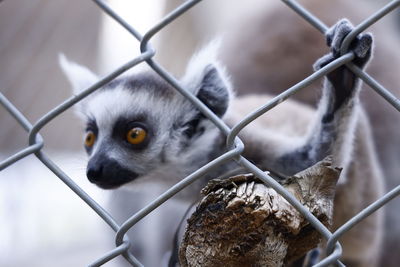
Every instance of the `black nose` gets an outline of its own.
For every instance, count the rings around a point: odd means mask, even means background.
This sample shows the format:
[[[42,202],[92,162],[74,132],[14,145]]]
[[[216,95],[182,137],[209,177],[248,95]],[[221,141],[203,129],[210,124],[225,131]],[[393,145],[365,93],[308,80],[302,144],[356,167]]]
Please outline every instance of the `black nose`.
[[[111,159],[106,156],[98,156],[96,155],[89,160],[86,174],[89,181],[104,189],[109,189],[118,187],[124,184],[129,182],[138,177],[138,174],[122,167],[116,160]]]
[[[104,168],[104,164],[100,162],[92,162],[90,161],[87,167],[87,172],[86,174],[89,181],[93,183],[101,182],[104,178],[103,170]]]

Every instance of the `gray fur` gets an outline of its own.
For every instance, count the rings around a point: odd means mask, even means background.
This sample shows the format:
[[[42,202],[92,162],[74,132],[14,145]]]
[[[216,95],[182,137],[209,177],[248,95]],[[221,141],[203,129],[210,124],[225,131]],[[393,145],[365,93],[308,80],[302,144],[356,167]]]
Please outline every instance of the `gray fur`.
[[[85,104],[85,115],[95,120],[98,128],[98,138],[91,152],[89,161],[91,166],[98,164],[109,165],[116,170],[115,177],[125,174],[131,178],[107,182],[108,176],[104,174],[99,185],[104,188],[114,187],[128,184],[134,188],[145,182],[157,182],[172,185],[213,159],[225,152],[225,138],[210,121],[206,118],[186,99],[150,71],[119,79],[90,97]],[[351,161],[354,137],[359,115],[358,101],[359,81],[344,66],[327,75],[323,90],[323,94],[317,113],[306,134],[285,132],[281,134],[273,126],[256,121],[254,131],[243,131],[240,136],[246,145],[245,156],[264,170],[270,169],[277,174],[293,174],[308,167],[332,153],[335,166],[343,167],[345,176],[340,179],[340,185],[347,182],[347,173],[352,170]],[[234,116],[235,110],[229,111],[229,101],[245,104],[245,99],[233,99],[229,81],[222,67],[216,62],[204,63],[204,58],[198,57],[189,64],[187,73],[181,80],[182,84],[193,93],[218,115],[224,118],[229,125],[236,124],[243,114]],[[121,135],[113,135],[116,122],[122,120],[127,122],[140,120],[148,129],[151,137],[146,147],[140,150],[132,149],[121,140]],[[328,42],[332,45],[330,53],[317,61],[315,68],[319,68],[340,56],[338,51],[344,38],[353,27],[346,21],[340,21],[327,35]],[[369,35],[362,35],[354,41],[350,48],[356,55],[355,62],[363,68],[371,56],[371,39]],[[210,173],[197,186],[186,190],[186,197],[192,201],[198,198],[197,190],[209,179],[221,176],[238,166],[233,162],[229,162]],[[310,116],[297,112],[296,116]],[[287,106],[296,106],[288,100]],[[379,225],[374,230],[379,231]]]
[[[198,43],[204,43],[211,38],[223,36],[222,48],[220,55],[221,61],[232,76],[232,81],[238,95],[265,94],[276,95],[310,75],[315,59],[326,53],[326,41],[321,34],[280,1],[255,0],[252,6],[240,1],[234,3],[228,0],[206,2],[198,6],[193,14],[188,14],[178,22],[160,32],[159,62],[175,73],[181,73]],[[368,205],[383,195],[383,185],[387,184],[386,191],[393,189],[399,182],[400,139],[398,137],[400,130],[400,117],[398,112],[366,84],[362,84],[365,89],[361,91],[361,104],[366,110],[359,108],[356,117],[356,130],[352,148],[347,182],[338,186],[335,203],[335,224],[334,230]],[[385,237],[381,248],[379,242],[382,232],[382,211],[369,216],[366,223],[359,224],[341,238],[343,249],[343,260],[355,263],[359,266],[398,266],[400,255],[392,250],[400,245],[400,214],[398,210],[400,197],[385,205]],[[400,95],[399,76],[393,74],[393,70],[400,69],[400,62],[398,30],[391,18],[386,17],[369,28],[374,34],[376,41],[374,50],[375,58],[368,67],[367,72],[395,95]],[[341,0],[324,1],[316,0],[301,1],[301,5],[328,25],[333,25],[340,17],[347,17],[356,22],[361,22],[375,12],[379,7],[368,1],[360,0],[351,1]],[[278,123],[288,126],[298,126],[306,123],[292,113],[292,118],[286,116],[287,110],[281,109],[282,104],[257,120],[266,120],[271,125],[272,116],[276,116]],[[320,83],[316,82],[290,98],[314,107],[320,96]],[[182,0],[167,0],[164,14],[183,2]],[[248,143],[246,147],[253,153],[259,146]],[[266,133],[278,141],[282,141],[278,135],[273,136],[275,131]],[[293,132],[300,136],[299,127],[294,127]],[[252,103],[265,104],[253,97]],[[168,51],[178,50],[180,52],[172,54]],[[228,5],[231,12],[225,12]],[[380,257],[382,262],[377,263]],[[270,144],[269,149],[275,145]]]
[[[358,97],[360,89],[359,78],[355,75],[344,65],[328,73],[323,92],[321,102],[318,109],[320,116],[320,122],[314,126],[313,133],[304,145],[296,150],[285,154],[280,158],[275,166],[280,171],[292,175],[312,165],[321,160],[331,153],[334,157],[334,165],[343,167],[346,173],[349,162],[352,148],[355,125],[355,118],[358,111]],[[339,50],[345,37],[350,33],[353,28],[349,20],[343,19],[328,31],[327,36],[327,44],[331,44],[331,53],[321,58],[314,64],[314,68],[318,70],[333,61],[340,56]],[[372,36],[369,34],[361,34],[352,44],[352,48],[355,55],[354,63],[360,68],[364,68],[371,57]],[[341,184],[345,180],[342,173]]]

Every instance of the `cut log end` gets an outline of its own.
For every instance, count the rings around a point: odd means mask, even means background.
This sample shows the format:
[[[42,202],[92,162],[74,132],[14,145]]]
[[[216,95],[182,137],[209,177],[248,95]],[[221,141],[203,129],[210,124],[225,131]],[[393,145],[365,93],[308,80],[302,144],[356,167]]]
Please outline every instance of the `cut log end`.
[[[206,195],[199,204],[196,210],[188,221],[188,225],[179,252],[181,266],[281,266],[298,259],[317,246],[321,239],[320,235],[298,211],[273,189],[267,186],[251,174],[246,174],[233,177],[226,180],[213,180],[201,191]],[[327,227],[331,224],[335,186],[340,174],[340,169],[332,167],[330,159],[328,158],[284,181],[280,183],[291,193]]]

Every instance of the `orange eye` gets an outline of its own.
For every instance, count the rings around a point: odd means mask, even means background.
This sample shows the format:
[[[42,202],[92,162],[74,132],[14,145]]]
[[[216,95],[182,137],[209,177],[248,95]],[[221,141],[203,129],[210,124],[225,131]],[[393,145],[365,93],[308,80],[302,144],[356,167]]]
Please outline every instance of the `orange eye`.
[[[89,148],[93,146],[95,142],[96,138],[95,134],[92,131],[88,131],[86,135],[84,143],[86,147],[90,147]]]
[[[147,134],[146,130],[140,127],[135,127],[128,131],[128,132],[126,136],[128,143],[136,145],[142,143],[146,138]]]

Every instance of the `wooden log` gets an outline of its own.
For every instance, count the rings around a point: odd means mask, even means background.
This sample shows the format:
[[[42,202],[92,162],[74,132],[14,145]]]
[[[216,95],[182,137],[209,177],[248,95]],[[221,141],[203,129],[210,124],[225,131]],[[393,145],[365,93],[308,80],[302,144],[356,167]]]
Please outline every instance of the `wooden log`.
[[[234,176],[226,180],[213,180],[201,191],[205,196],[199,204],[189,220],[181,245],[179,255],[181,266],[281,266],[286,265],[301,257],[320,243],[321,236],[298,211],[273,189],[268,187],[252,174]],[[328,158],[280,183],[326,226],[330,227],[332,221],[333,203],[336,183],[339,177],[341,169],[332,167],[331,160]]]

